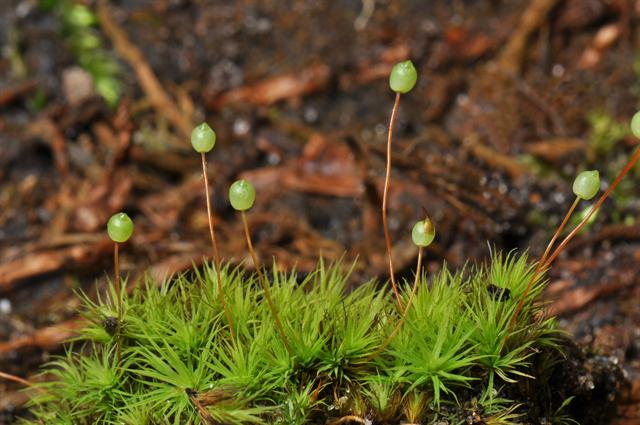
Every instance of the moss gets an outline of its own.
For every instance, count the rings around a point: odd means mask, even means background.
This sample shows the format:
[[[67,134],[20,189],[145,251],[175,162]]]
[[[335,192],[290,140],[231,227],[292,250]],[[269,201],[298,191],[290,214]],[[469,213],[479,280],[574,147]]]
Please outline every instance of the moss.
[[[536,279],[514,327],[509,321],[534,272],[525,255],[495,255],[488,266],[468,268],[455,274],[445,268],[428,283],[423,275],[403,327],[390,343],[384,343],[400,319],[393,297],[370,281],[345,294],[349,275],[340,264],[330,267],[320,266],[300,284],[295,274],[272,273],[270,288],[292,350],[287,351],[255,276],[226,266],[221,275],[237,337],[232,339],[221,304],[213,266],[164,282],[148,281],[123,299],[122,363],[119,368],[114,357],[115,339],[109,325],[117,314],[114,289],[109,296],[94,302],[83,296],[88,323],[76,345],[82,342],[82,350],[73,350],[48,365],[43,372],[56,378],[38,386],[44,390],[34,402],[35,417],[48,423],[94,424],[99,423],[151,424],[156,423],[270,423],[300,424],[352,415],[379,421],[419,420],[423,423],[445,417],[455,422],[469,412],[455,408],[458,399],[475,399],[487,417],[519,418],[517,400],[509,401],[506,396],[519,381],[541,379],[531,362],[534,355],[558,356],[555,319],[541,317],[541,305],[534,301],[544,287],[543,279]],[[406,306],[412,288],[407,283],[400,291]]]
[[[101,37],[95,28],[98,23],[98,19],[92,10],[86,5],[70,0],[40,0],[40,6],[43,10],[51,12],[59,19],[61,26],[61,31],[70,50],[80,66],[92,76],[97,93],[101,96],[110,107],[115,108],[119,102],[123,89],[120,75],[121,71],[118,63],[105,48]]]

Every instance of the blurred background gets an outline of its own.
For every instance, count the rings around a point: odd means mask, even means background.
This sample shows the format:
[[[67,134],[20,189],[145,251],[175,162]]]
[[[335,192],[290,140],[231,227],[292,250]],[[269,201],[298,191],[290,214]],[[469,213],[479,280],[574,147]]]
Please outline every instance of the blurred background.
[[[420,73],[416,89],[402,97],[395,133],[389,219],[398,276],[410,276],[417,253],[410,240],[411,225],[428,211],[439,233],[426,261],[430,271],[486,260],[492,249],[525,251],[539,257],[573,199],[571,183],[579,170],[599,169],[606,189],[638,142],[631,136],[627,122],[640,105],[640,0],[412,0],[274,1],[135,0],[129,1],[1,0],[0,8],[0,371],[31,377],[78,325],[77,287],[92,293],[112,271],[112,247],[104,228],[110,214],[125,210],[137,224],[133,239],[122,248],[122,269],[133,281],[147,275],[159,280],[201,263],[209,251],[207,220],[199,157],[188,142],[192,126],[206,120],[219,134],[215,149],[207,155],[220,252],[229,262],[252,265],[245,250],[241,223],[227,202],[227,189],[232,181],[243,176],[258,188],[257,203],[248,215],[260,261],[303,273],[313,268],[319,258],[357,262],[354,279],[386,278],[387,268],[379,209],[384,178],[386,133],[394,95],[388,87],[388,73],[395,62],[411,58]],[[546,298],[563,327],[594,355],[606,356],[622,363],[629,377],[628,396],[616,424],[637,424],[640,419],[640,190],[640,167],[636,167],[601,209],[598,219],[571,244],[552,270]],[[10,423],[29,397],[15,385],[0,381],[0,423]],[[576,221],[590,205],[581,203]]]

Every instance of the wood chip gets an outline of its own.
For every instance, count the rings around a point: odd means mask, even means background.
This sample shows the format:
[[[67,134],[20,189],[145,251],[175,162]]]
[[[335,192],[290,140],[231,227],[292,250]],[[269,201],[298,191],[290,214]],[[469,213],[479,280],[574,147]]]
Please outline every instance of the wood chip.
[[[316,64],[297,71],[284,74],[269,78],[251,85],[238,88],[229,91],[208,101],[208,106],[214,109],[219,109],[229,104],[245,102],[257,105],[270,105],[285,99],[303,96],[317,91],[323,88],[328,84],[330,77],[330,68],[324,64]]]
[[[622,33],[622,25],[615,23],[602,27],[595,35],[590,46],[583,52],[578,62],[578,68],[585,69],[594,68],[601,60],[605,51],[616,42]]]
[[[566,156],[581,152],[585,149],[586,145],[584,140],[572,138],[555,138],[553,139],[545,140],[532,143],[525,145],[525,150],[529,153],[548,161],[556,161],[564,159]]]
[[[7,342],[0,342],[0,356],[4,356],[11,353],[29,348],[50,349],[56,348],[64,342],[77,335],[79,330],[85,325],[84,320],[78,319],[74,319],[65,322],[40,329],[28,335],[21,336]]]
[[[464,147],[467,149],[477,157],[485,162],[491,167],[496,169],[500,169],[506,172],[513,178],[517,178],[527,173],[527,169],[522,165],[513,157],[498,152],[480,142],[478,137],[472,135],[465,140]]]
[[[36,86],[36,82],[33,80],[27,80],[16,85],[3,89],[0,93],[0,106],[5,106],[10,104],[25,95],[32,91]]]
[[[98,242],[93,244],[81,244],[62,249],[54,249],[43,252],[33,253],[27,256],[11,261],[0,264],[0,293],[6,292],[15,286],[18,282],[47,273],[59,271],[60,269],[69,268],[85,267],[89,265],[97,262],[105,255],[111,251],[112,242],[105,237]]]
[[[558,4],[560,0],[531,0],[522,15],[519,23],[511,37],[498,59],[498,66],[501,71],[507,74],[514,75],[519,74],[523,63],[529,38],[542,25],[546,22],[548,14]]]

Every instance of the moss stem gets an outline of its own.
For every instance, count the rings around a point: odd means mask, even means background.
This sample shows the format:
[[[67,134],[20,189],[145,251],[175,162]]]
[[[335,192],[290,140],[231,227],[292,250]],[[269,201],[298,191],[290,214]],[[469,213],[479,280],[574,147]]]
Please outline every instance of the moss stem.
[[[594,214],[598,211],[604,202],[640,158],[640,148],[637,148],[635,152],[626,165],[616,177],[612,184],[607,189],[604,193],[593,206],[590,211],[581,221],[564,239],[550,256],[544,264],[544,268],[548,268],[562,251],[566,248],[567,244],[572,240],[589,221]]]
[[[123,315],[122,308],[122,292],[120,272],[119,261],[119,243],[115,242],[114,245],[114,271],[115,279],[116,303],[117,316],[116,337],[117,365],[120,366],[122,360],[121,337],[121,331]]]
[[[283,342],[289,354],[292,355],[292,351],[285,333],[273,300],[271,296],[269,288],[256,256],[251,239],[249,227],[245,211],[241,211],[241,215],[243,223],[244,231],[248,249],[252,258],[258,277],[260,283],[263,289],[264,294],[272,313],[278,330],[281,336]]]
[[[545,259],[543,255],[536,268],[532,278],[519,301],[518,305],[512,317],[509,329],[512,330],[520,314],[529,291],[544,269],[547,270],[558,256],[566,247],[569,242],[575,237],[591,218],[599,209],[612,192],[640,158],[640,149],[638,147],[625,166],[618,174],[613,182],[593,206],[590,211],[572,231],[565,237],[552,254]],[[579,200],[577,198],[562,223],[566,224],[569,216],[575,208]],[[553,239],[544,254],[548,254],[549,248],[555,241]],[[557,238],[562,229],[560,228],[553,237]]]
[[[210,198],[208,177],[205,152],[201,152],[202,169],[204,180],[206,201],[208,221],[212,250],[212,255],[216,277],[216,281],[219,295],[219,299],[223,308],[229,327],[231,337],[235,342],[235,331],[230,311],[226,303],[221,275],[221,264],[214,229]]]
[[[510,323],[510,330],[512,330],[523,307],[525,301],[533,285],[545,268],[544,264],[554,244],[559,236],[566,226],[575,209],[579,203],[581,199],[580,197],[576,196],[576,198],[567,212],[563,220],[548,244],[542,256],[538,261],[532,277],[519,301]]]
[[[423,253],[424,249],[421,245],[419,248],[414,284],[409,299],[400,319],[391,333],[383,342],[373,354],[368,357],[368,360],[371,360],[379,355],[394,339],[401,329],[407,317],[418,287],[420,281]]]
[[[547,246],[541,258],[539,259],[537,269],[541,269],[547,258],[552,247],[561,233],[564,229],[575,209],[580,202],[581,198],[577,196],[570,208],[566,214],[562,222],[558,228],[550,241]]]
[[[386,250],[388,257],[390,278],[394,294],[401,312],[403,311],[403,307],[397,287],[392,255],[392,245],[387,222],[387,211],[388,195],[390,183],[391,166],[392,158],[392,146],[393,130],[398,107],[400,100],[400,93],[396,93],[396,95],[391,115],[388,129],[386,170],[381,211]]]

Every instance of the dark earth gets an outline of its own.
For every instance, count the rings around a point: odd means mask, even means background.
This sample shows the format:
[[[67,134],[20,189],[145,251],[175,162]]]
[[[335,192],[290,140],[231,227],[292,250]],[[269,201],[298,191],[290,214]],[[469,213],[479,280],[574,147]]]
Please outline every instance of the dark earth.
[[[135,236],[123,249],[122,270],[136,280],[146,273],[159,279],[201,263],[208,250],[207,220],[199,159],[189,144],[190,127],[206,119],[218,134],[217,146],[208,156],[221,253],[232,262],[246,261],[240,222],[224,198],[229,184],[240,176],[250,179],[258,188],[258,199],[249,216],[259,257],[284,269],[311,270],[318,258],[357,260],[356,278],[387,278],[387,268],[379,210],[384,175],[386,132],[393,99],[387,80],[392,64],[411,57],[420,73],[417,88],[402,97],[396,129],[389,219],[398,274],[409,277],[417,254],[410,240],[410,227],[427,209],[439,232],[427,256],[427,269],[437,271],[444,261],[453,269],[488,257],[491,249],[528,251],[538,258],[572,201],[571,183],[577,171],[596,168],[609,183],[638,143],[629,133],[627,122],[640,105],[640,0],[461,0],[428,2],[420,0],[269,1],[139,0],[130,1],[4,0],[0,5],[0,371],[31,379],[78,326],[76,288],[94,292],[112,270],[112,247],[103,228],[109,215],[124,209],[136,222]],[[552,268],[545,301],[575,342],[568,342],[567,360],[554,371],[558,394],[580,394],[566,410],[585,423],[640,425],[640,195],[638,166],[603,207],[596,222],[574,240]],[[24,411],[30,393],[17,383],[0,380],[0,423],[10,423]],[[97,14],[80,32],[69,26],[64,5],[84,4]],[[108,74],[122,92],[111,106],[95,92],[100,72]],[[90,39],[109,65],[99,69],[79,53],[78,44]]]

